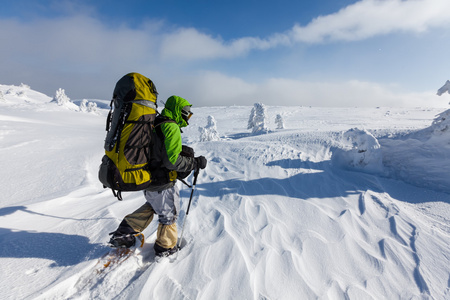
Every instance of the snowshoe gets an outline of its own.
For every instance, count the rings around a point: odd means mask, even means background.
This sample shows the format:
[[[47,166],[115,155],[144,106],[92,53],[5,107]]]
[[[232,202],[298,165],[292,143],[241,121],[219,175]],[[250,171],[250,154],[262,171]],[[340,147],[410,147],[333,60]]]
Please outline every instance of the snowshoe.
[[[137,233],[123,234],[119,232],[114,232],[109,234],[112,235],[112,236],[108,244],[111,248],[129,248],[133,247],[136,243],[136,237],[140,238],[143,234]]]
[[[112,232],[113,236],[109,242],[109,246],[114,248],[100,258],[96,266],[96,273],[99,274],[105,271],[106,268],[110,268],[115,265],[119,265],[125,261],[131,256],[141,252],[137,249],[144,247],[145,239],[143,233],[128,234],[120,236],[113,233]],[[130,239],[133,244],[131,245]],[[133,238],[129,237],[133,235]]]

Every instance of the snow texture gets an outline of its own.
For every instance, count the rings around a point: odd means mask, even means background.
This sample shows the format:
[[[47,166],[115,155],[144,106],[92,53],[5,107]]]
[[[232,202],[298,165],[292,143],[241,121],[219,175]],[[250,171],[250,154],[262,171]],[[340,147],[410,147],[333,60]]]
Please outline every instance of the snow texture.
[[[108,233],[115,229],[124,216],[144,203],[142,192],[124,193],[124,201],[117,201],[109,190],[105,190],[96,177],[103,153],[108,100],[88,100],[97,104],[97,114],[79,112],[51,102],[53,98],[23,86],[0,85],[5,100],[0,103],[0,145],[2,194],[0,212],[0,299],[372,299],[450,299],[450,167],[449,110],[432,108],[350,108],[268,107],[266,113],[269,120],[281,113],[288,129],[256,135],[247,132],[249,106],[191,108],[196,111],[189,127],[183,128],[183,142],[208,159],[208,166],[200,172],[188,219],[185,212],[191,190],[179,183],[182,203],[178,225],[185,223],[185,245],[175,261],[164,260],[156,264],[153,249],[157,227],[155,219],[145,231],[146,242],[140,252],[105,272],[97,273],[95,267],[99,258],[107,252]],[[200,141],[198,129],[213,115],[217,117],[216,128],[223,135],[221,140]]]

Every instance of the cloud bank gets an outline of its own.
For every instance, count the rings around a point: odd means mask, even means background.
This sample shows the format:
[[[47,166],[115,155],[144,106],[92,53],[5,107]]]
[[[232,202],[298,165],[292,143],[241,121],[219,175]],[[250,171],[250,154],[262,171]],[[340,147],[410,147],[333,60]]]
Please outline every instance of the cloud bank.
[[[267,105],[279,106],[288,105],[332,107],[427,107],[446,107],[448,99],[436,97],[434,91],[419,93],[406,93],[393,86],[382,85],[377,83],[354,80],[327,82],[317,82],[283,78],[271,78],[259,83],[250,83],[240,78],[227,76],[218,72],[204,72],[195,76],[186,78],[182,81],[175,81],[168,86],[164,86],[163,90],[184,91],[184,96],[197,106],[230,105],[252,105],[257,102],[261,102]]]

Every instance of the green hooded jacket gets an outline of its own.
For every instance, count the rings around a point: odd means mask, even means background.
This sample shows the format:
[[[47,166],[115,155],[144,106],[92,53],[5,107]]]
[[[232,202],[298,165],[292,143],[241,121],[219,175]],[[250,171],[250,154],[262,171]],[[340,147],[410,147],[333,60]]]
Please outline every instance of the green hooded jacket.
[[[152,147],[150,165],[150,169],[152,176],[152,183],[147,190],[152,191],[162,191],[176,184],[176,180],[170,179],[169,172],[174,171],[183,173],[192,171],[196,167],[195,158],[181,155],[182,149],[181,129],[189,124],[182,118],[181,112],[183,107],[192,105],[186,100],[177,96],[171,96],[167,101],[163,110],[157,118],[154,143],[152,143]],[[158,118],[163,118],[162,122],[158,122]],[[175,122],[167,121],[168,118]]]
[[[186,106],[192,106],[188,101],[183,98],[176,96],[169,97],[161,114],[162,116],[171,119],[177,123],[168,122],[161,124],[161,130],[165,138],[164,142],[167,155],[170,162],[175,165],[180,154],[182,150],[182,144],[181,133],[180,129],[188,125],[186,121],[182,117],[181,110]]]

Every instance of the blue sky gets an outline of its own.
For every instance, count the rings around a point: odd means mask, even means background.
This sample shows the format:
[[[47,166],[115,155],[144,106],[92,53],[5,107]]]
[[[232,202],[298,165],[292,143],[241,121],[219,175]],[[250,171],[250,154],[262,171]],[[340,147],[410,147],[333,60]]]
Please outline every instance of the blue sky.
[[[449,96],[436,97],[436,91],[449,77],[448,51],[450,44],[450,0],[330,0],[288,1],[244,0],[238,1],[174,0],[158,1],[148,0],[50,1],[16,0],[2,1],[0,13],[0,39],[3,45],[0,49],[0,84],[28,84],[34,89],[52,96],[58,88],[64,88],[71,99],[89,98],[110,99],[116,80],[128,72],[139,72],[151,78],[156,83],[162,101],[173,94],[184,97],[197,106],[228,105],[251,105],[256,102],[272,105],[340,106],[447,106]]]

